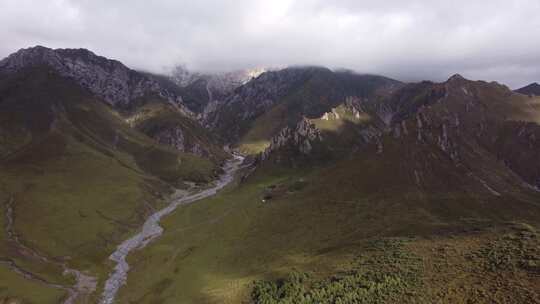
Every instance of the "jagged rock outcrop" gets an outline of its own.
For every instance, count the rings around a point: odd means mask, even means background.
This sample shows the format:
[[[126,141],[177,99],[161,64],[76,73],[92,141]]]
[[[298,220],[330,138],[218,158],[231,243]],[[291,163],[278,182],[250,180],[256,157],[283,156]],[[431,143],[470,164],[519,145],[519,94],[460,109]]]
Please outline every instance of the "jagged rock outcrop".
[[[346,71],[334,71],[321,67],[292,67],[281,70],[263,73],[255,79],[235,90],[233,94],[217,106],[214,111],[205,116],[204,122],[207,127],[219,133],[225,142],[235,142],[248,132],[254,126],[253,122],[263,116],[270,115],[280,116],[279,120],[273,119],[275,126],[270,127],[277,132],[287,124],[296,121],[302,116],[313,117],[320,117],[326,112],[343,103],[348,96],[357,96],[362,99],[372,99],[376,96],[385,96],[403,85],[399,82],[382,76],[358,74]]]
[[[103,99],[113,107],[127,107],[136,99],[151,94],[156,94],[182,107],[180,96],[176,96],[165,90],[154,80],[136,71],[130,69],[118,61],[99,56],[86,49],[52,49],[40,46],[22,49],[0,61],[0,73],[7,73],[16,72],[25,68],[47,65],[57,71],[60,75],[74,79],[77,83]],[[186,109],[181,109],[186,113]]]
[[[304,117],[293,127],[286,127],[280,131],[277,135],[272,138],[270,145],[261,155],[262,160],[268,159],[274,152],[276,152],[285,147],[296,151],[304,155],[309,155],[313,148],[313,143],[322,141],[322,137],[321,133],[309,119]]]
[[[230,138],[238,138],[243,131],[243,127],[242,122],[250,121],[267,111],[290,92],[290,89],[302,82],[307,80],[310,72],[296,67],[284,70],[267,72],[260,75],[257,79],[242,86],[234,94],[230,96],[218,107],[213,111],[207,113],[205,123],[210,129],[221,130],[226,129]]]

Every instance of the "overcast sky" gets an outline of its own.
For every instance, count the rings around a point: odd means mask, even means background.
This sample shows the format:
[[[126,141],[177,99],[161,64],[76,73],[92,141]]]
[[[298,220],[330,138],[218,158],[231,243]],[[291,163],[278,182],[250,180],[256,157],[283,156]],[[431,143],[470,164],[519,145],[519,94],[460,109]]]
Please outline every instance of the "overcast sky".
[[[52,47],[85,47],[98,54],[117,59],[134,68],[162,72],[177,64],[183,64],[192,70],[219,71],[266,66],[279,66],[309,64],[348,68],[361,72],[381,74],[406,81],[414,81],[424,79],[443,80],[453,73],[459,73],[468,78],[500,81],[514,88],[535,81],[540,82],[540,0],[378,0],[267,0],[162,0],[158,1],[130,0],[0,0],[0,58],[22,48],[37,45]]]

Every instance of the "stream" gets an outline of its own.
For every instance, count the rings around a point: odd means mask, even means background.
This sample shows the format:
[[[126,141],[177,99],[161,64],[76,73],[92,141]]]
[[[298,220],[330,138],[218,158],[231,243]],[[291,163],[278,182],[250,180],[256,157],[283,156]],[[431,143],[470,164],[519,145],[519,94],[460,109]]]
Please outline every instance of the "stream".
[[[175,199],[166,207],[152,214],[144,223],[142,229],[139,233],[120,244],[114,252],[110,255],[109,259],[115,262],[116,266],[106,281],[100,304],[112,304],[119,289],[126,283],[128,272],[130,267],[126,260],[128,254],[132,251],[143,248],[163,233],[163,229],[159,224],[162,217],[174,211],[178,206],[188,204],[214,195],[220,190],[234,180],[234,174],[240,167],[244,159],[242,156],[234,155],[234,159],[227,162],[223,167],[224,172],[216,183],[210,188]]]
[[[23,244],[16,233],[14,232],[13,223],[14,219],[13,212],[13,204],[14,200],[13,197],[6,203],[6,210],[5,214],[6,218],[6,231],[8,240],[14,243],[17,248],[22,252],[22,254],[30,258],[36,259],[44,263],[58,265],[62,267],[64,271],[64,275],[71,275],[75,278],[76,282],[73,287],[67,287],[62,285],[49,282],[37,275],[20,267],[13,260],[0,260],[0,263],[5,265],[15,272],[29,280],[37,282],[53,288],[62,290],[66,292],[68,296],[61,302],[64,304],[73,304],[79,299],[94,292],[97,285],[97,279],[80,271],[68,267],[66,262],[64,263],[52,260],[33,249]]]

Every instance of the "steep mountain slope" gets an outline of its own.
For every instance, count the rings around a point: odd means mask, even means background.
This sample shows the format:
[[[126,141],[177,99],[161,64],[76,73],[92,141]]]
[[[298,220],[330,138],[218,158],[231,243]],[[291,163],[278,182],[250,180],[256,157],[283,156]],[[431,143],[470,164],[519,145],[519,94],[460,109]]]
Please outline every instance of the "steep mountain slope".
[[[504,86],[495,83],[473,82],[456,75],[443,84],[425,82],[407,85],[388,97],[378,100],[379,108],[385,109],[385,115],[381,115],[374,111],[373,103],[363,101],[355,97],[351,97],[341,106],[325,114],[320,118],[310,119],[321,133],[319,145],[335,154],[339,150],[350,152],[375,147],[378,153],[384,154],[384,144],[391,136],[397,141],[401,140],[408,149],[419,146],[424,146],[438,149],[458,166],[470,167],[488,158],[495,158],[536,188],[539,184],[537,179],[540,168],[532,159],[538,158],[537,148],[538,124],[540,120],[540,100],[514,93]],[[263,154],[264,158],[269,158],[272,151],[281,148],[273,145]],[[288,142],[287,138],[273,138],[273,142]],[[292,155],[288,157],[294,159]]]
[[[515,90],[517,92],[526,95],[536,96],[540,96],[540,84],[536,83],[532,83],[522,88]]]
[[[214,140],[211,135],[195,121],[195,116],[184,105],[181,97],[173,86],[164,85],[154,77],[130,69],[117,61],[98,56],[85,49],[52,49],[39,46],[33,48],[23,49],[0,61],[0,73],[5,74],[13,73],[25,68],[36,66],[48,66],[61,75],[71,79],[81,86],[104,100],[121,114],[134,126],[145,124],[153,128],[140,128],[148,135],[183,152],[188,152],[221,161],[225,156],[221,148],[213,144]]]
[[[160,144],[127,124],[122,116],[103,100],[82,87],[71,77],[65,77],[48,65],[35,65],[1,74],[0,83],[0,194],[2,226],[1,231],[0,260],[9,267],[10,271],[24,271],[33,274],[28,284],[35,282],[43,288],[50,287],[51,293],[64,294],[74,283],[72,275],[63,275],[65,267],[80,270],[100,280],[107,269],[106,258],[119,241],[124,239],[136,229],[153,209],[166,203],[166,197],[172,190],[171,185],[182,186],[184,181],[205,182],[213,178],[218,169],[215,163],[191,154],[185,154]],[[13,292],[21,289],[13,285],[2,277],[2,286]],[[24,293],[9,293],[15,298],[30,300]]]
[[[265,73],[238,89],[214,111],[208,114],[205,120],[206,124],[213,130],[220,133],[223,141],[240,147],[243,152],[250,153],[257,153],[262,151],[270,144],[270,139],[286,126],[295,124],[301,120],[303,116],[313,117],[318,116],[345,101],[346,97],[353,96],[369,99],[375,99],[392,91],[401,86],[399,82],[384,77],[368,75],[360,75],[345,71],[335,72],[325,68],[313,67],[296,67]]]
[[[245,84],[266,71],[264,68],[258,68],[209,74],[192,72],[181,66],[177,66],[167,78],[181,88],[182,92],[183,103],[196,113],[203,113],[213,108],[216,104],[221,102],[237,88]]]
[[[306,114],[295,123],[284,127],[271,140],[270,146],[261,157],[254,172],[246,172],[237,187],[216,197],[179,210],[166,220],[164,238],[130,259],[136,267],[120,297],[121,302],[154,303],[288,303],[296,301],[303,303],[492,303],[538,303],[540,299],[538,278],[540,210],[537,176],[539,159],[537,140],[540,115],[540,100],[515,93],[500,84],[466,80],[456,74],[444,83],[425,82],[407,85],[377,99],[344,98],[330,110],[310,117]]]
[[[118,107],[127,107],[134,99],[143,97],[150,92],[165,94],[167,93],[161,90],[157,83],[135,71],[125,67],[122,63],[96,55],[85,49],[59,49],[55,50],[40,46],[21,50],[0,61],[0,69],[5,73],[13,73],[29,67],[46,65],[51,67],[61,75],[73,79],[82,86],[103,99],[113,106]]]

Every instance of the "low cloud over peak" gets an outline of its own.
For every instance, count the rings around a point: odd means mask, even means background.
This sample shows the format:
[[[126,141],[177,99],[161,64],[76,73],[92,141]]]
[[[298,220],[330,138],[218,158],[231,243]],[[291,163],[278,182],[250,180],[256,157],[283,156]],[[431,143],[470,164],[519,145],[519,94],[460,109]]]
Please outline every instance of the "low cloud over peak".
[[[0,5],[0,56],[4,57],[20,48],[39,44],[51,47],[83,47],[105,56],[120,60],[132,67],[160,73],[179,63],[191,69],[203,71],[221,71],[264,66],[319,65],[350,68],[360,72],[381,74],[407,81],[426,79],[442,80],[457,72],[468,78],[500,81],[514,87],[540,80],[540,19],[536,16],[540,8],[540,2],[536,0],[518,0],[512,1],[490,0],[469,1],[461,0],[443,2],[423,0],[400,1],[310,0],[293,1],[289,0],[259,1],[247,0],[151,1],[58,0],[52,1],[4,0]]]

